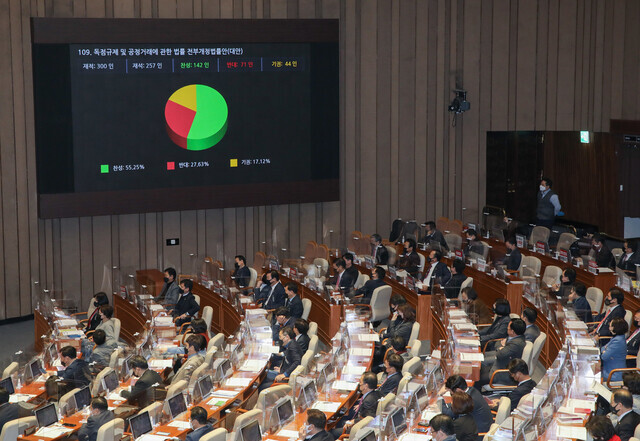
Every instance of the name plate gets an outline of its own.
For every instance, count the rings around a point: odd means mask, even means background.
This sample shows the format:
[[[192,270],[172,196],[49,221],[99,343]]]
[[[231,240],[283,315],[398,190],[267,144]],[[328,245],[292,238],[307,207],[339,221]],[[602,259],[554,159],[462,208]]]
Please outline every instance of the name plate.
[[[588,271],[593,274],[596,275],[598,274],[598,266],[596,262],[592,260],[590,260],[588,266]]]
[[[535,245],[535,252],[543,254],[545,254],[545,252],[546,246],[544,242],[540,241],[537,241]]]
[[[462,250],[456,249],[455,252],[455,258],[457,259],[464,260],[463,254]]]
[[[486,260],[483,258],[478,258],[477,261],[477,267],[478,271],[485,272],[487,267]]]
[[[516,237],[516,243],[518,248],[525,248],[526,244],[526,238],[522,235],[517,234]]]
[[[374,266],[374,261],[372,256],[365,256],[365,265],[367,269],[372,269]]]
[[[415,289],[415,281],[414,277],[410,276],[409,275],[406,279],[406,285],[409,290],[414,291]]]
[[[558,255],[559,260],[565,263],[569,262],[568,261],[568,254],[567,250],[561,249],[560,248]]]
[[[289,273],[291,278],[295,278],[297,276],[297,272],[296,268],[290,268]]]

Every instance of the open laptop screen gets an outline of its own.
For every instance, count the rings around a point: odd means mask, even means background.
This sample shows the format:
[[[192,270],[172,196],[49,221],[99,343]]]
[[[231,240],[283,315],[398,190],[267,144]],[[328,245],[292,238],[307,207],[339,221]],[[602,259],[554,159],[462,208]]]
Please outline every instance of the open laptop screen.
[[[182,393],[180,393],[168,399],[169,408],[171,415],[172,419],[174,419],[179,415],[187,410],[186,408],[186,404],[184,396]]]
[[[262,436],[259,424],[257,420],[255,420],[240,429],[242,441],[262,441]]]
[[[152,430],[152,426],[150,417],[149,412],[145,412],[129,419],[130,427],[134,440],[147,433]]]
[[[77,409],[82,409],[87,406],[91,405],[91,394],[89,386],[86,386],[74,394]]]
[[[53,424],[58,421],[57,415],[54,403],[52,403],[39,409],[35,411],[35,414],[39,427],[45,427]]]
[[[1,387],[7,390],[7,391],[10,395],[14,393],[15,393],[13,382],[10,376],[0,381],[0,387]]]

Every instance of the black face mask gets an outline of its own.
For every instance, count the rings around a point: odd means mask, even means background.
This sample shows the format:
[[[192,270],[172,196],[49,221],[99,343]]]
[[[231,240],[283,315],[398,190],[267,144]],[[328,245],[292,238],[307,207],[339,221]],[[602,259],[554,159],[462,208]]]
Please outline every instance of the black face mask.
[[[404,253],[405,255],[409,254],[408,248],[404,248]]]
[[[168,277],[164,277],[163,279],[165,283],[168,283],[169,282],[169,278]]]
[[[94,301],[93,304],[96,308],[99,307],[99,303],[96,301]]]
[[[611,304],[611,300],[609,299],[605,299],[604,301],[605,305],[609,306]]]
[[[179,292],[180,294],[184,294],[184,290],[181,288],[179,288]]]
[[[237,269],[239,268],[239,264],[236,262],[234,265],[236,270]]]
[[[640,322],[638,320],[634,320],[633,323],[636,328],[640,328]]]

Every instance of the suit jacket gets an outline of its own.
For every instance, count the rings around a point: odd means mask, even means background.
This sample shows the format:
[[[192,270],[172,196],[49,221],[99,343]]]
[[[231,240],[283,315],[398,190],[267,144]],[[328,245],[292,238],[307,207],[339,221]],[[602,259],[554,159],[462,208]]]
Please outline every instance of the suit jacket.
[[[400,258],[397,264],[397,268],[405,270],[413,277],[417,277],[421,261],[418,254],[414,249],[409,255],[405,255]]]
[[[296,341],[300,347],[300,349],[303,355],[309,348],[310,337],[306,334],[300,334],[296,339]]]
[[[578,296],[578,298],[574,301],[573,305],[574,311],[578,317],[580,319],[586,323],[593,321],[592,311],[589,303],[585,296]]]
[[[82,425],[78,432],[78,439],[81,441],[96,441],[98,430],[105,424],[111,421],[115,418],[113,412],[106,410],[96,415],[92,415],[88,418],[86,423]]]
[[[451,277],[451,273],[447,265],[443,262],[437,262],[435,267],[432,273],[431,268],[425,271],[425,278],[424,282],[428,284],[432,289],[434,283],[443,286],[447,284]],[[431,272],[431,280],[427,280],[430,272]]]
[[[311,437],[305,438],[305,441],[334,441],[334,437],[328,432],[324,430],[322,430]]]
[[[362,298],[355,299],[356,303],[366,304],[370,303],[372,297],[373,291],[379,287],[386,285],[385,280],[377,279],[371,279],[366,282],[363,286],[356,291],[355,295],[362,295]]]
[[[506,342],[504,346],[496,351],[496,361],[492,370],[501,369],[506,369],[509,362],[513,359],[517,358],[521,358],[523,350],[526,344],[526,340],[524,336],[517,336]]]
[[[295,295],[292,299],[287,298],[285,302],[285,306],[289,308],[291,313],[291,317],[295,319],[302,317],[303,311],[303,305],[301,299],[299,295]]]
[[[339,285],[337,288],[339,287],[342,291],[348,290],[354,286],[356,280],[353,279],[349,273],[345,270],[340,276]],[[333,278],[333,283],[334,285],[338,285],[338,274],[336,274]]]
[[[615,261],[611,252],[607,246],[603,243],[599,251],[595,251],[595,260],[599,267],[611,267]]]
[[[282,284],[278,281],[267,294],[267,297],[264,302],[263,308],[269,310],[276,309],[279,307],[284,306],[286,298],[287,298],[285,290]]]
[[[469,241],[467,245],[464,250],[464,255],[468,257],[472,252],[478,254],[482,256],[484,253],[484,246],[481,241],[477,240],[473,241]]]
[[[75,387],[83,387],[89,384],[92,380],[90,369],[88,364],[85,360],[81,359],[74,359],[73,361],[65,370],[58,373],[58,376],[62,378],[70,383]]]
[[[279,333],[281,329],[285,327],[289,327],[293,328],[293,327],[295,323],[295,318],[291,317],[282,325],[280,325],[276,320],[275,322],[272,326],[272,340],[280,346],[281,342],[279,337]]]
[[[383,338],[392,338],[396,336],[401,336],[405,342],[405,346],[408,344],[411,334],[414,322],[397,319],[397,320],[392,321],[384,334]]]
[[[533,324],[533,325],[527,327],[524,334],[526,341],[535,342],[535,341],[540,334],[541,332],[537,325]]]
[[[601,367],[602,371],[602,379],[606,380],[613,369],[622,368],[626,368],[626,360],[627,350],[625,336],[623,335],[617,335],[610,339],[601,350],[601,359],[602,363]],[[612,381],[622,381],[622,372],[616,372],[612,377]]]
[[[6,403],[0,406],[0,433],[5,424],[9,422],[19,418],[19,404],[15,403]]]
[[[377,410],[378,402],[383,396],[377,390],[373,390],[367,394],[363,399],[361,405],[358,406],[357,401],[355,407],[356,414],[354,420],[357,421],[368,416],[371,416],[375,418]]]
[[[430,244],[431,240],[439,243],[441,247],[445,250],[449,250],[448,244],[447,243],[443,235],[438,229],[434,230],[432,234],[427,234],[422,238],[421,242],[426,244]]]
[[[130,392],[128,391],[122,391],[121,396],[125,398],[137,398],[137,397],[155,384],[163,385],[163,381],[159,374],[151,369],[147,369],[138,379],[132,387]]]
[[[597,326],[599,336],[610,336],[612,335],[610,331],[609,326],[611,322],[614,318],[624,318],[625,314],[625,308],[621,305],[616,305],[607,316],[607,311],[606,311],[596,316],[595,321],[597,322],[602,321],[601,325]],[[606,344],[606,341],[603,341],[602,345]]]
[[[95,347],[88,361],[90,363],[94,363],[102,368],[109,365],[111,355],[117,347],[117,342],[114,340],[110,340],[101,345]]]
[[[401,372],[396,372],[395,374],[389,375],[381,385],[377,389],[382,397],[386,396],[389,392],[395,394],[397,391],[398,386],[402,376]]]
[[[445,295],[448,298],[453,299],[458,297],[462,283],[467,279],[467,276],[463,274],[457,274],[451,275],[450,273],[451,277],[450,278],[443,287]]]
[[[637,425],[640,424],[640,415],[633,411],[627,413],[623,418],[619,420],[615,428],[615,433],[620,437],[621,441],[627,441],[634,436],[634,432]]]
[[[380,244],[371,254],[375,256],[375,263],[378,265],[388,265],[389,255],[387,248],[384,245]]]
[[[522,257],[522,255],[519,248],[516,248],[507,255],[504,260],[504,264],[506,265],[508,270],[515,271],[519,269]]]
[[[474,403],[474,409],[471,414],[477,426],[478,432],[483,433],[488,431],[493,421],[493,416],[487,402],[480,391],[473,387],[467,388],[466,393],[470,395]],[[456,416],[451,409],[450,405],[444,404],[443,402],[442,413],[454,418]]]
[[[186,313],[189,317],[195,317],[199,311],[200,307],[196,301],[194,295],[190,292],[185,295],[181,295],[177,302],[173,312],[173,316],[176,317]]]
[[[192,374],[198,367],[204,363],[204,357],[198,354],[194,354],[188,358],[186,362],[182,364],[178,371],[171,381],[171,384],[175,384],[181,380],[185,380],[189,383]]]
[[[483,347],[490,340],[507,337],[507,330],[510,319],[509,315],[504,316],[497,316],[492,323],[491,326],[483,328],[478,331],[480,338],[481,346]]]
[[[346,267],[345,272],[349,274],[350,277],[354,284],[357,280],[359,276],[359,272],[355,265],[353,265],[349,268],[347,268]]]
[[[210,424],[207,424],[189,433],[186,437],[186,441],[199,441],[201,437],[210,432],[214,429],[213,428]]]
[[[236,286],[240,288],[245,288],[249,286],[251,275],[249,268],[245,264],[245,266],[234,271],[233,274]]]
[[[162,290],[160,295],[155,299],[157,303],[169,304],[173,305],[176,304],[180,296],[179,287],[175,280],[169,284],[165,282]]]
[[[302,356],[303,354],[297,342],[292,340],[288,344],[285,348],[284,352],[284,356],[280,368],[280,373],[286,376],[284,377],[289,377],[295,368],[300,365]]]
[[[465,414],[457,416],[453,422],[454,427],[454,431],[457,441],[477,441],[479,432],[475,421],[471,414]]]
[[[269,295],[271,288],[268,284],[263,284],[259,287],[254,288],[253,293],[254,291],[254,299],[256,303],[261,303],[265,301]]]
[[[632,332],[629,339],[626,343],[627,349],[627,354],[630,355],[637,356],[639,347],[640,347],[640,332],[634,332],[636,331]]]
[[[96,329],[98,325],[102,323],[102,321],[99,312],[99,308],[96,308],[93,313],[89,318],[88,316],[88,321],[87,326],[85,330],[86,332],[91,331]]]
[[[115,340],[115,323],[113,319],[110,319],[105,322],[101,322],[96,328],[96,330],[100,329],[104,331],[106,335],[106,341]]]
[[[635,264],[640,264],[640,256],[638,252],[634,252],[627,258],[626,254],[622,255],[619,262],[618,261],[617,267],[622,269],[626,271],[633,271],[635,274],[636,268]]]
[[[522,397],[526,395],[531,392],[536,385],[535,381],[529,379],[518,385],[509,395],[511,402],[511,409],[512,413],[517,406]]]

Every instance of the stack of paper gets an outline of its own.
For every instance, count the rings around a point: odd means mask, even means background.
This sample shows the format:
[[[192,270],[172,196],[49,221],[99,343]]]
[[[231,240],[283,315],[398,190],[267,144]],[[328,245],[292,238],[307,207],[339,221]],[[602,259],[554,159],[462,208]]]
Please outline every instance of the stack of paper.
[[[362,366],[350,366],[348,365],[343,367],[342,371],[343,375],[361,375],[366,371],[366,367]]]
[[[226,380],[225,385],[229,387],[246,387],[252,382],[252,378],[237,378],[233,377]]]
[[[370,350],[372,349],[362,348],[350,348],[349,351],[349,355],[352,356],[371,356],[372,351]]]
[[[61,319],[57,321],[59,327],[73,327],[77,326],[77,321],[74,319]]]
[[[356,389],[359,383],[355,382],[351,382],[347,381],[337,380],[332,383],[331,387],[335,390],[339,390],[352,391]]]
[[[191,429],[191,423],[188,421],[179,421],[175,420],[167,424],[168,426],[173,427],[183,430]]]
[[[460,338],[462,339],[457,339],[456,342],[457,344],[465,346],[478,347],[480,346],[480,341],[477,339],[468,339]]]
[[[338,410],[341,404],[340,402],[320,401],[315,402],[312,407],[314,409],[320,410],[324,412],[334,413]]]
[[[481,353],[473,353],[461,352],[460,355],[460,360],[466,362],[478,362],[484,361],[484,355]]]
[[[250,359],[252,360],[246,360],[243,364],[239,369],[240,371],[249,372],[258,372],[263,369],[265,365],[264,361]]]
[[[372,342],[377,342],[380,340],[378,334],[371,333],[373,334],[357,334],[356,336],[359,341]]]
[[[53,426],[42,427],[35,432],[35,436],[40,436],[48,438],[57,438],[62,436],[72,431],[72,429],[68,428],[58,425],[51,425]]]
[[[154,318],[154,324],[157,326],[172,326],[174,325],[173,320],[173,318],[169,316],[158,316]]]

